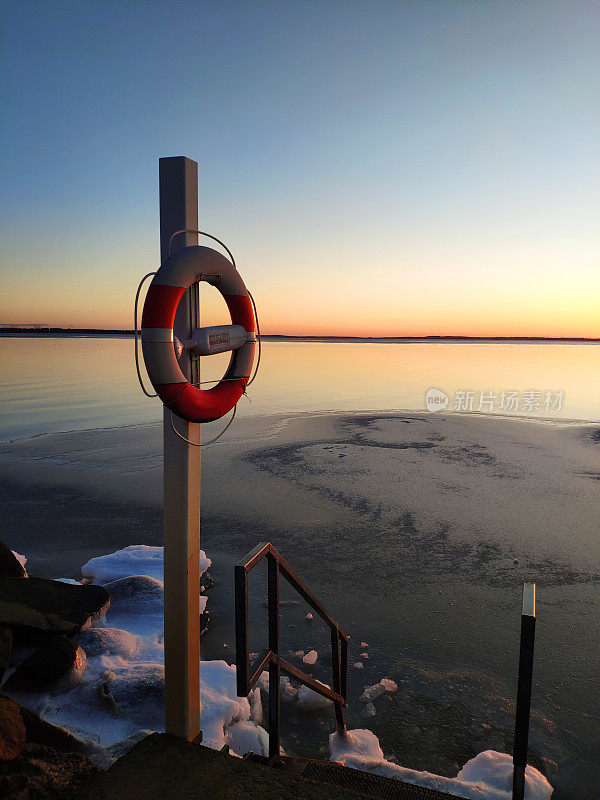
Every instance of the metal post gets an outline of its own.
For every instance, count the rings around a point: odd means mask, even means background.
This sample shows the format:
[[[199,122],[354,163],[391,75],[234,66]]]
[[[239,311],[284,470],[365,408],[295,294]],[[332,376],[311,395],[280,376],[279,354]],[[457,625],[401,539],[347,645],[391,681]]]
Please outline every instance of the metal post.
[[[340,660],[339,634],[337,629],[331,628],[331,635],[332,664],[333,676],[333,689],[337,694],[341,694],[342,690],[341,679]],[[338,733],[343,734],[346,730],[341,702],[334,702]]]
[[[513,757],[513,800],[524,800],[525,772],[527,762],[528,744],[533,668],[535,628],[535,584],[523,584],[523,601],[521,623],[521,630],[516,715]]]
[[[164,623],[165,677],[165,728],[167,733],[192,741],[200,735],[200,680],[199,671],[200,649],[199,600],[200,500],[200,448],[188,444],[174,434],[171,425],[171,411],[165,407],[163,415],[164,443]],[[198,180],[197,163],[185,157],[159,159],[161,264],[166,261],[170,237],[178,229],[198,229]],[[198,286],[187,291],[179,305],[175,318],[174,335],[181,339],[188,338],[199,323]],[[200,443],[200,423],[187,423],[175,416],[175,423],[180,433],[191,441]],[[199,381],[197,366],[184,351],[179,364],[189,381]],[[171,246],[171,254],[182,247],[197,244],[197,234],[176,235]]]
[[[276,657],[269,663],[269,763],[276,763],[280,754],[280,670],[279,651],[280,635],[279,612],[279,564],[274,556],[267,556],[268,564],[268,608],[269,648]]]

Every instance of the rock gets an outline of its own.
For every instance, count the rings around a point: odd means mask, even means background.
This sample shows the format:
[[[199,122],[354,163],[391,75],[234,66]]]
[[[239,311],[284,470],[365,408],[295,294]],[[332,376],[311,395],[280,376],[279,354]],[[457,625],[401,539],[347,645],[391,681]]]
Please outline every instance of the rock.
[[[77,644],[63,634],[51,638],[20,664],[5,684],[7,689],[37,690],[54,684],[61,679],[61,684],[71,671],[75,672],[75,680],[83,674],[87,662],[84,651]],[[72,687],[72,681],[63,686],[56,687],[60,692]]]
[[[11,628],[0,627],[0,684],[4,675],[4,673],[10,663],[12,648],[12,642],[13,638]]]
[[[20,710],[21,716],[25,725],[27,743],[32,743],[45,744],[55,748],[73,751],[85,751],[86,745],[65,729],[54,725],[42,719],[38,714],[24,706],[20,706]],[[11,700],[5,695],[0,692],[0,700],[4,699]]]
[[[314,665],[316,663],[318,656],[317,652],[315,650],[311,650],[307,653],[302,658],[303,663],[310,665]]]
[[[0,541],[0,577],[13,577],[20,578],[27,577],[26,570],[15,556],[12,551],[4,542]]]
[[[0,699],[0,761],[8,761],[14,759],[21,753],[26,741],[26,728],[18,704],[5,696]]]
[[[101,772],[100,768],[93,764],[89,758],[82,753],[61,751],[46,745],[35,743],[27,743],[18,758],[8,762],[0,762],[0,796],[6,800],[72,800],[79,797],[84,785],[94,776]]]
[[[103,587],[94,585],[81,585],[77,586],[47,579],[30,577],[26,580],[14,577],[0,578],[0,626],[10,627],[14,631],[20,629],[31,632],[60,633],[69,635],[88,628],[92,622],[104,616],[110,604],[109,594]]]

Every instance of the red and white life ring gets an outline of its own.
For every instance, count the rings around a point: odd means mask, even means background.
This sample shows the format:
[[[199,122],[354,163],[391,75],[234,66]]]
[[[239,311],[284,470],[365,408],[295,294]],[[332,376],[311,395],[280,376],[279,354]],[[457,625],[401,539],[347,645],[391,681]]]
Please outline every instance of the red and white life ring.
[[[255,334],[255,319],[249,294],[240,275],[230,261],[214,249],[202,246],[190,246],[179,250],[159,268],[149,287],[143,310],[141,326],[143,354],[149,378],[162,402],[182,418],[192,422],[209,422],[222,417],[236,405],[244,391],[250,377],[254,357],[255,341],[248,341],[240,348],[232,352],[230,364],[220,383],[206,390],[191,385],[179,367],[174,347],[173,329],[176,309],[186,290],[196,282],[204,280],[214,285],[221,293],[228,307],[233,324],[242,326],[248,334]],[[255,335],[248,338],[255,340]]]

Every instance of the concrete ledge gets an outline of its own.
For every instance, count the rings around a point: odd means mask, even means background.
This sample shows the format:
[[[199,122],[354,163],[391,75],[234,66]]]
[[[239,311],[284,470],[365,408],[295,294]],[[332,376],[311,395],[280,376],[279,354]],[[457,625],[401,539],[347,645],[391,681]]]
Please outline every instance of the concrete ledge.
[[[136,745],[105,772],[93,780],[79,796],[84,800],[207,800],[306,800],[355,800],[366,797],[356,792],[299,778],[283,771],[272,769],[250,760],[237,758],[199,745],[191,744],[165,734],[152,734]]]

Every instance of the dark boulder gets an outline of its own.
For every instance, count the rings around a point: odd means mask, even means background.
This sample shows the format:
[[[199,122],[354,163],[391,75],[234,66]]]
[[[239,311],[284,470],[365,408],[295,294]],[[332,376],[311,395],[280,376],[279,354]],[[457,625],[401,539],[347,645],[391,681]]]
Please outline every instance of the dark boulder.
[[[19,561],[17,560],[12,551],[4,542],[0,541],[0,577],[15,577],[20,578],[27,577],[26,571]]]
[[[65,635],[58,635],[50,638],[20,664],[8,679],[5,685],[7,689],[37,690],[52,685],[77,665],[78,657],[78,645]]]
[[[27,743],[33,743],[44,744],[54,748],[76,752],[87,752],[87,746],[80,740],[64,728],[54,725],[44,720],[35,712],[25,706],[20,706],[21,715],[25,726]],[[0,700],[5,699],[17,703],[6,695],[0,692]]]
[[[0,762],[15,759],[21,752],[25,744],[26,738],[26,730],[19,706],[17,703],[3,696],[0,700]]]
[[[10,663],[12,648],[13,637],[11,628],[0,627],[0,684],[4,675],[4,674]]]
[[[13,577],[0,578],[0,625],[9,627],[16,631],[24,631],[40,633],[59,633],[71,635],[90,626],[93,621],[103,617],[111,603],[108,593],[103,587],[95,585],[74,585],[52,580],[31,577],[26,580]]]
[[[94,776],[98,775],[101,770],[84,754],[77,752],[69,752],[38,743],[27,743],[18,757],[9,762],[0,762],[0,796],[6,800],[70,800],[74,800],[80,796],[83,786]]]

